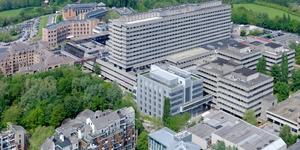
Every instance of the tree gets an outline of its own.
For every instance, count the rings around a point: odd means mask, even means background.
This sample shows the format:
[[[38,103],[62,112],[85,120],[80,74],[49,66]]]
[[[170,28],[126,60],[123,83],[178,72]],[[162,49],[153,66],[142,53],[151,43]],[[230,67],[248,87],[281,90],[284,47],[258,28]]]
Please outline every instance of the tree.
[[[96,63],[94,63],[94,70],[95,74],[100,75],[101,74],[101,70],[100,66]]]
[[[218,141],[217,143],[212,145],[212,150],[226,150],[226,146],[224,142],[222,141]]]
[[[145,131],[143,131],[138,137],[136,148],[138,150],[148,150],[148,133]]]
[[[11,107],[5,111],[4,112],[2,115],[2,123],[5,124],[9,122],[13,123],[14,124],[18,124],[19,118],[20,120],[21,113],[21,109],[17,106],[13,106]]]
[[[168,123],[168,120],[170,116],[170,99],[166,97],[164,99],[164,105],[163,109],[164,107],[163,114],[163,118],[162,118],[165,125]]]
[[[289,97],[289,85],[287,83],[283,82],[277,82],[276,84],[275,82],[274,89],[274,93],[277,93],[277,96],[278,102],[282,102],[283,101]]]
[[[275,64],[276,65],[273,65],[271,70],[271,74],[274,79],[273,83],[274,81],[274,84],[278,82],[279,80],[280,82],[281,74],[281,69],[279,65]]]
[[[293,72],[292,76],[292,80],[291,87],[292,91],[296,91],[300,89],[300,70],[297,70]]]
[[[256,67],[257,72],[259,72],[265,74],[266,74],[266,70],[267,72],[266,67],[266,61],[264,57],[261,57],[258,62],[257,66]]]
[[[243,117],[243,121],[244,120],[249,123],[253,125],[257,125],[256,114],[255,116],[255,111],[251,110],[247,110],[244,115]]]
[[[51,126],[57,127],[55,126],[57,126],[62,122],[66,115],[65,112],[64,106],[62,105],[57,105],[57,107],[56,105],[51,113],[50,122],[49,122]]]
[[[288,63],[288,59],[286,54],[283,54],[282,58],[281,67],[280,65],[281,69],[281,80],[279,81],[283,82],[288,83],[288,78],[289,70]]]
[[[191,117],[189,113],[186,112],[182,114],[179,114],[169,117],[167,121],[167,125],[166,126],[172,130],[177,132],[181,130],[187,123],[190,118]]]
[[[35,150],[39,150],[43,142],[54,133],[54,127],[48,126],[50,127],[40,126],[36,128],[32,131],[32,133],[31,137],[29,141],[30,145],[30,148],[28,149]]]
[[[286,125],[284,125],[280,130],[279,136],[283,139],[285,143],[289,146],[295,143],[296,143],[297,139],[297,136],[292,134],[291,131],[290,127]]]
[[[230,146],[226,147],[225,143],[222,141],[218,141],[218,142],[212,145],[212,150],[239,150],[235,147]]]
[[[240,32],[240,36],[246,36],[247,35],[245,30],[241,30]]]

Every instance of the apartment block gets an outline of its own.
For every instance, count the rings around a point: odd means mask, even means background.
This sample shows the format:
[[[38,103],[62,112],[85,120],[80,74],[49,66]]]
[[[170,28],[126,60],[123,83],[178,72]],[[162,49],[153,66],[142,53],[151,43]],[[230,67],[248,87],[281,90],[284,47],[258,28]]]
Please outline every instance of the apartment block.
[[[286,150],[287,146],[285,142],[279,137],[275,135],[248,123],[243,120],[233,116],[225,112],[217,110],[211,110],[202,114],[203,121],[186,130],[192,134],[192,142],[197,144],[203,149],[211,149],[213,144],[215,144],[219,141],[224,141],[225,145],[237,148],[239,150]]]
[[[170,114],[175,115],[184,112],[189,112],[193,115],[207,109],[207,104],[211,99],[211,95],[203,95],[203,82],[201,78],[195,76],[188,72],[173,66],[166,66],[165,68],[152,65],[150,72],[145,73],[138,76],[137,92],[136,97],[137,103],[140,109],[144,114],[162,118],[163,114],[165,98],[169,98],[170,102]]]
[[[217,105],[220,109],[227,112],[239,117],[243,117],[247,110],[254,110],[257,116],[261,116],[262,98],[273,93],[273,78],[250,69],[246,68],[242,68],[234,71],[228,74],[223,76],[220,80],[218,84],[218,88]]]
[[[67,39],[93,34],[93,29],[98,25],[99,21],[98,19],[88,19],[86,20],[77,20],[67,21],[63,21],[59,23],[53,24],[50,25],[45,28],[43,28],[43,32],[42,41],[48,42],[50,46],[51,46],[55,47],[58,44],[62,42]]]
[[[63,8],[62,12],[63,20],[80,20],[94,18],[99,18],[104,17],[108,10],[106,8],[104,3],[98,3],[100,4],[94,3],[85,3],[81,4],[68,4]]]
[[[192,134],[186,131],[183,131],[179,133],[177,133],[165,127],[153,133],[149,134],[148,141],[148,149],[151,150],[183,150],[181,149],[188,150],[200,150],[201,148],[200,146],[192,142]]]
[[[128,90],[133,91],[134,84],[121,84],[126,82],[137,81],[133,78],[127,79],[126,76],[123,76],[123,72],[129,72],[131,71],[137,74],[138,70],[151,67],[150,65],[158,62],[164,60],[166,56],[178,52],[189,50],[213,42],[230,38],[232,24],[231,19],[231,9],[229,5],[222,4],[221,0],[198,4],[189,4],[166,8],[152,10],[149,12],[123,16],[118,19],[112,20],[109,27],[110,37],[109,41],[107,43],[111,55],[107,61],[110,65],[109,67],[105,61],[101,67],[115,70],[113,71],[104,71],[102,75],[108,78],[108,79],[116,81]],[[116,73],[118,74],[110,74],[110,72]]]
[[[66,150],[76,150],[81,149],[92,150],[96,149],[115,150],[130,150],[135,148],[136,139],[135,120],[135,113],[133,107],[128,107],[113,111],[108,110],[103,112],[99,111],[94,112],[90,110],[86,110],[82,112],[74,119],[67,121],[57,128],[55,134],[44,142],[41,147],[41,150],[55,150],[59,149]]]
[[[5,131],[0,132],[0,149],[3,150],[27,150],[28,143],[27,142],[28,138],[27,140],[26,130],[23,127],[15,125],[9,124],[7,129],[3,130]]]
[[[300,133],[300,102],[299,100],[300,96],[300,92],[297,92],[291,96],[286,100],[277,104],[276,106],[271,108],[266,112],[267,114],[267,120],[272,123],[273,128],[280,130],[280,128],[284,125],[286,125],[290,127],[292,132],[299,135]]]

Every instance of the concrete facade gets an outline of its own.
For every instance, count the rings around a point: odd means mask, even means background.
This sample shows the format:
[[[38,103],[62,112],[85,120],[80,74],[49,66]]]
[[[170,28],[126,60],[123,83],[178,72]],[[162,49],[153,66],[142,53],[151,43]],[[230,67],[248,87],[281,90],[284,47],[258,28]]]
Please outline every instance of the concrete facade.
[[[109,41],[107,43],[111,55],[107,61],[100,65],[104,68],[110,69],[111,71],[104,71],[103,76],[110,80],[118,82],[122,86],[130,91],[136,90],[133,87],[137,85],[128,83],[132,81],[137,82],[132,78],[128,79],[122,74],[125,72],[129,72],[135,76],[142,70],[151,67],[149,66],[163,60],[168,55],[192,49],[208,43],[230,38],[232,24],[230,14],[231,14],[231,10],[230,6],[222,4],[221,1],[215,1],[197,5],[193,4],[184,5],[161,9],[152,10],[150,12],[124,16],[115,20],[111,20],[111,23],[109,27],[110,37]],[[110,74],[112,72],[115,74]]]
[[[27,142],[28,138],[27,140],[26,130],[23,127],[15,125],[13,125],[9,124],[7,129],[1,132],[0,133],[0,149],[3,150],[27,150],[28,143]]]
[[[211,99],[210,95],[203,96],[203,82],[201,78],[195,76],[190,73],[180,69],[172,66],[168,66],[164,68],[153,65],[152,64],[150,72],[142,74],[138,76],[137,92],[136,97],[137,103],[142,113],[156,117],[162,118],[163,114],[165,98],[169,98],[170,102],[170,114],[175,115],[184,112],[189,112],[193,115],[206,109],[207,104]]]

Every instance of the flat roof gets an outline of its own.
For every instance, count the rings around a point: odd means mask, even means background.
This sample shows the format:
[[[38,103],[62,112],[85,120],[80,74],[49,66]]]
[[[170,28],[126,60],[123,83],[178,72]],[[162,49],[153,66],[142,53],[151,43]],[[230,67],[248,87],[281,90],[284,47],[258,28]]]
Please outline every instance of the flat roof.
[[[300,92],[296,92],[296,93],[291,96],[291,97],[284,101],[279,103],[274,107],[268,110],[268,111],[272,113],[280,116],[292,121],[297,122],[298,116],[299,118],[300,110]]]
[[[167,60],[174,62],[178,62],[178,61],[187,59],[191,57],[204,54],[212,52],[208,50],[203,48],[195,48],[190,50],[189,50],[173,54],[166,57]]]
[[[218,135],[222,138],[227,140],[236,145],[246,150],[256,150],[260,148],[262,149],[266,147],[270,149],[276,149],[279,147],[285,146],[286,145],[281,138],[268,132],[254,126],[244,121],[225,112],[218,110],[210,110],[202,115],[204,119],[202,123],[200,123],[211,127],[217,129],[212,134]],[[200,131],[196,131],[191,133],[196,133]],[[207,131],[202,131],[205,132]]]
[[[233,72],[241,74],[244,76],[249,76],[254,74],[258,72],[254,70],[252,70],[248,68],[243,67],[243,68],[238,69]]]

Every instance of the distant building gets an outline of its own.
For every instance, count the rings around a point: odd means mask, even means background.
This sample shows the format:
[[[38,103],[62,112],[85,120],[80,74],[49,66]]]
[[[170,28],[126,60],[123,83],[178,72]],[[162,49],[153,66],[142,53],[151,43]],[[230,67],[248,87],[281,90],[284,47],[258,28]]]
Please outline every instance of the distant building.
[[[149,68],[151,64],[164,60],[166,56],[176,53],[192,49],[210,43],[230,38],[232,25],[231,18],[231,9],[229,5],[222,4],[222,1],[214,1],[198,4],[189,4],[183,5],[160,9],[151,10],[150,12],[122,16],[118,19],[111,20],[109,27],[110,37],[107,43],[111,55],[107,61],[100,61],[101,68],[103,68],[102,75],[108,79],[116,82],[129,91],[134,91],[134,86],[136,86],[136,75],[145,68]]]
[[[179,133],[175,133],[175,132],[167,128],[163,128],[153,133],[149,134],[148,143],[148,149],[151,150],[200,150],[201,148],[200,146],[192,142],[192,136],[190,132],[184,131]]]
[[[280,128],[284,125],[286,125],[290,127],[292,132],[299,135],[300,133],[300,92],[298,92],[296,93],[286,100],[277,104],[276,106],[268,110],[267,111],[267,120],[272,123],[272,125],[275,129],[280,130]]]
[[[52,24],[44,28],[43,29],[42,41],[48,42],[50,46],[56,47],[54,46],[56,46],[60,43],[66,40],[71,38],[89,35],[93,34],[93,29],[98,25],[99,21],[98,19],[90,19],[86,20],[80,20],[64,21],[54,24]]]
[[[128,149],[134,149],[136,141],[135,118],[135,113],[133,108],[129,107],[130,108],[124,108],[113,112],[111,111],[98,111],[94,112],[90,110],[86,110],[82,112],[73,120],[69,120],[56,129],[55,135],[47,139],[41,146],[41,150],[58,150],[56,149],[70,150],[87,149],[85,150],[104,149],[111,149],[115,150]]]
[[[173,115],[178,114],[184,112],[189,112],[193,115],[207,109],[207,104],[211,99],[211,95],[203,95],[203,82],[201,78],[195,76],[188,72],[178,68],[172,66],[160,67],[153,65],[152,64],[150,72],[145,73],[138,76],[137,91],[136,97],[137,103],[142,113],[153,116],[162,118],[163,114],[165,98],[169,98],[171,107],[170,110],[170,114]]]
[[[193,142],[199,145],[204,149],[210,149],[212,145],[217,143],[219,141],[223,141],[226,146],[230,146],[238,148],[238,150],[287,150],[287,145],[281,138],[270,133],[266,131],[256,127],[246,122],[227,113],[222,111],[211,110],[202,114],[203,120],[202,122],[188,129],[189,132],[192,133],[192,142]]]
[[[3,130],[5,131],[0,132],[0,149],[3,150],[27,150],[28,143],[27,142],[28,138],[27,140],[26,130],[23,127],[15,125],[13,125],[9,124],[7,129]]]
[[[98,3],[100,4],[94,3],[86,3],[82,4],[68,4],[64,7],[62,11],[62,15],[64,20],[81,20],[93,18],[101,18],[105,16],[108,11],[106,8],[104,3]]]
[[[13,43],[9,48],[5,49],[0,49],[0,71],[5,75],[11,75],[18,72],[19,73],[32,73],[40,71],[44,71],[59,67],[59,66],[64,65],[70,65],[75,64],[73,60],[67,57],[56,55],[49,51],[49,46],[46,44],[42,42],[35,44],[30,45],[25,43],[17,42],[18,43]]]

